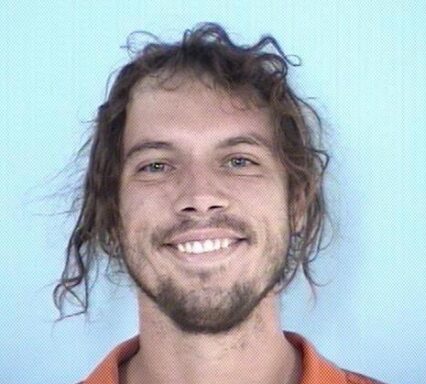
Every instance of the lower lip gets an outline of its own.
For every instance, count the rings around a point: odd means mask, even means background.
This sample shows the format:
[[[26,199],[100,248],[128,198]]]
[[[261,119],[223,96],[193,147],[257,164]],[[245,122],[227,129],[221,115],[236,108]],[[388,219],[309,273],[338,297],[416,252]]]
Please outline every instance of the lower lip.
[[[247,244],[247,240],[239,240],[232,244],[227,248],[225,248],[214,251],[202,253],[187,253],[181,252],[175,248],[171,246],[166,246],[167,249],[176,257],[180,260],[188,263],[195,264],[202,264],[215,263],[229,259],[232,256],[238,251],[245,247]]]

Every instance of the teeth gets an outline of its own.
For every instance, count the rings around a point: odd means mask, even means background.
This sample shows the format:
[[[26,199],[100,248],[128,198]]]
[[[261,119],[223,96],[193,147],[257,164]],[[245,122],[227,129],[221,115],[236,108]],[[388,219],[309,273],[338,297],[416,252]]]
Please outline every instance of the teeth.
[[[185,243],[184,245],[185,249],[185,252],[192,252],[192,247],[190,243]]]
[[[230,240],[226,238],[227,239],[223,239],[221,242],[221,247],[224,248],[228,248],[228,245],[229,247],[231,241]]]
[[[177,246],[178,250],[181,252],[185,252],[185,247],[184,245],[179,243]]]
[[[201,253],[205,250],[203,250],[203,245],[199,242],[194,242],[192,246],[192,249],[193,253]],[[186,248],[187,250],[189,249],[187,248]]]
[[[198,254],[202,253],[215,251],[221,249],[225,249],[229,247],[233,241],[227,237],[223,239],[210,239],[203,241],[197,241],[182,243],[177,244],[177,249],[181,252]]]
[[[209,252],[214,250],[214,242],[211,240],[206,240],[204,243],[204,251],[205,251]]]

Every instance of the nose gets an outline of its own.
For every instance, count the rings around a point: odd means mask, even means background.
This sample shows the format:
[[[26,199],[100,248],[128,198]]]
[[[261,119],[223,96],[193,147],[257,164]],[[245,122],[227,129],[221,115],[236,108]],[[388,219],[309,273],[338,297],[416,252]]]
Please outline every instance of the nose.
[[[177,199],[175,201],[175,210],[178,215],[204,215],[225,210],[229,207],[229,200],[224,190],[224,186],[219,179],[210,172],[197,168],[182,177],[178,189]]]

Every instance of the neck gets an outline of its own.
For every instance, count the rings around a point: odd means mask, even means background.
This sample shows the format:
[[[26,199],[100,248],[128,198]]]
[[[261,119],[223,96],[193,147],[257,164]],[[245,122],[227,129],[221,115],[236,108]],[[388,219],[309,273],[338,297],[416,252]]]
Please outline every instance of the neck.
[[[141,293],[139,297],[140,319],[140,351],[127,363],[122,372],[122,383],[127,384],[171,384],[210,384],[220,382],[233,383],[295,384],[299,375],[300,359],[296,350],[283,336],[279,319],[279,302],[277,296],[272,294],[265,297],[247,320],[237,328],[226,333],[217,335],[191,334],[185,333],[178,329],[171,320],[160,311],[154,303]]]

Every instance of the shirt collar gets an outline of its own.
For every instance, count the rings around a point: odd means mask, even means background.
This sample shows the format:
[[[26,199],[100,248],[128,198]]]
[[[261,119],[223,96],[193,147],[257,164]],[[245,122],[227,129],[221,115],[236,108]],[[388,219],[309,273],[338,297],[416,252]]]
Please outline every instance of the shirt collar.
[[[344,372],[332,363],[327,360],[318,353],[310,342],[300,335],[292,332],[284,331],[284,335],[292,345],[296,347],[301,354],[302,360],[302,376],[299,384],[342,384],[347,383]],[[95,369],[84,382],[86,384],[119,384],[119,365],[136,354],[139,349],[139,337],[135,336],[117,346]]]

